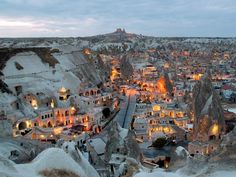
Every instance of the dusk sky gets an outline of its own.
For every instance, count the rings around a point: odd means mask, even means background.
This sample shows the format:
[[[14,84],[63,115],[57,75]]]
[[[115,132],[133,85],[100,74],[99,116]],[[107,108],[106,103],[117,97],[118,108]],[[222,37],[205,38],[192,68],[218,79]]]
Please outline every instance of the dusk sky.
[[[88,36],[113,32],[117,27],[124,28],[128,32],[152,36],[192,36],[227,37],[236,37],[236,0],[0,0],[0,37],[31,37],[70,36],[74,37],[79,36]]]

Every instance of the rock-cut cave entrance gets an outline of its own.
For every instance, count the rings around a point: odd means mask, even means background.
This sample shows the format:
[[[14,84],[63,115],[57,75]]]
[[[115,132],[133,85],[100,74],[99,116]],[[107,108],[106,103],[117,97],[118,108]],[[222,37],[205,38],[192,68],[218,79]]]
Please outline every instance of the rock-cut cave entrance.
[[[21,122],[20,124],[19,122],[18,128],[19,130],[23,130],[27,128],[27,126],[26,122]]]

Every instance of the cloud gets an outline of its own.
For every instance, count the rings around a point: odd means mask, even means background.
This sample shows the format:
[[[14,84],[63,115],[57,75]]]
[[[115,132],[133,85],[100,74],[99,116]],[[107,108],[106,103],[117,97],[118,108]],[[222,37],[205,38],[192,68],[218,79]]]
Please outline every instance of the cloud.
[[[3,37],[9,36],[9,31],[11,35],[15,31],[17,32],[12,36],[15,37],[25,37],[30,36],[34,34],[34,36],[41,36],[39,35],[48,36],[52,36],[56,35],[61,36],[67,36],[79,34],[79,32],[86,33],[86,31],[81,30],[85,28],[90,28],[91,26],[96,25],[96,20],[91,18],[79,20],[80,19],[68,19],[64,21],[60,19],[53,20],[49,19],[36,19],[28,17],[20,18],[0,17],[0,36]]]
[[[3,29],[4,27],[8,28],[12,28],[10,27],[14,28],[21,27],[26,27],[24,28],[29,27],[33,27],[36,25],[34,24],[29,22],[21,21],[11,20],[11,21],[4,19],[0,19],[0,25]]]
[[[34,6],[46,6],[56,4],[64,1],[62,0],[2,0],[5,1],[7,3],[9,3],[11,5],[19,5]]]
[[[19,36],[23,35],[36,36],[82,36],[99,34],[114,31],[116,27],[127,28],[127,31],[158,36],[236,36],[235,28],[236,28],[236,0],[200,0],[196,1],[190,0],[121,0],[117,1],[109,0],[2,0],[0,8],[0,36]]]

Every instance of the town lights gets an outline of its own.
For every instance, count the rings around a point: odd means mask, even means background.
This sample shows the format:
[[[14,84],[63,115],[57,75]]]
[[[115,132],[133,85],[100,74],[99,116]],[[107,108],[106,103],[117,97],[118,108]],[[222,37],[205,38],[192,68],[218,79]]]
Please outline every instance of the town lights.
[[[87,116],[86,116],[84,120],[84,122],[88,122],[89,120]]]
[[[84,54],[89,55],[91,54],[90,50],[87,48],[86,47],[83,51]]]
[[[214,135],[218,134],[219,126],[216,124],[214,124],[212,129],[211,133]]]
[[[167,92],[166,86],[165,83],[165,78],[162,76],[161,76],[157,83],[157,87],[159,92],[163,94],[166,94]]]
[[[203,74],[199,73],[201,74],[195,74],[191,77],[195,80],[200,80]]]
[[[165,165],[164,165],[166,169],[169,168],[169,162],[167,161],[164,162]]]
[[[158,105],[154,105],[153,107],[153,111],[156,112],[156,111],[160,111],[160,106]]]
[[[170,130],[167,126],[166,128],[165,126],[164,131],[166,133],[170,132]]]
[[[55,135],[61,134],[62,130],[62,128],[60,127],[56,128],[54,128],[53,131]]]
[[[84,129],[85,131],[89,131],[89,127],[87,126],[85,126]]]
[[[75,107],[73,105],[71,108],[71,114],[74,114],[76,111]]]
[[[54,108],[55,105],[53,99],[51,102],[51,108]]]
[[[32,106],[36,111],[38,108],[37,100],[33,99],[31,103]]]
[[[26,126],[28,129],[31,125],[31,123],[28,119],[26,122]]]
[[[101,132],[99,131],[99,127],[96,128],[96,133],[97,133]]]
[[[59,90],[60,101],[61,100],[67,100],[68,95],[69,97],[70,90],[66,89],[65,87],[61,87]]]
[[[62,93],[66,93],[66,91],[65,87],[62,87],[59,92]]]
[[[170,67],[169,64],[170,63],[165,63],[164,66],[165,69],[168,69]]]

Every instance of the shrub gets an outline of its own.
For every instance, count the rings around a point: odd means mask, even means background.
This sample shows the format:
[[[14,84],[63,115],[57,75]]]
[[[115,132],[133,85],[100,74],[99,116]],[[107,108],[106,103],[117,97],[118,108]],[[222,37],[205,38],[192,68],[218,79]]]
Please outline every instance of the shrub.
[[[46,169],[44,170],[39,172],[39,174],[45,177],[81,177],[73,172],[62,169],[52,169],[50,170]]]
[[[165,137],[159,137],[161,138],[157,138],[152,144],[152,146],[158,148],[162,148],[164,146],[166,146],[164,145],[168,142],[167,141]]]

